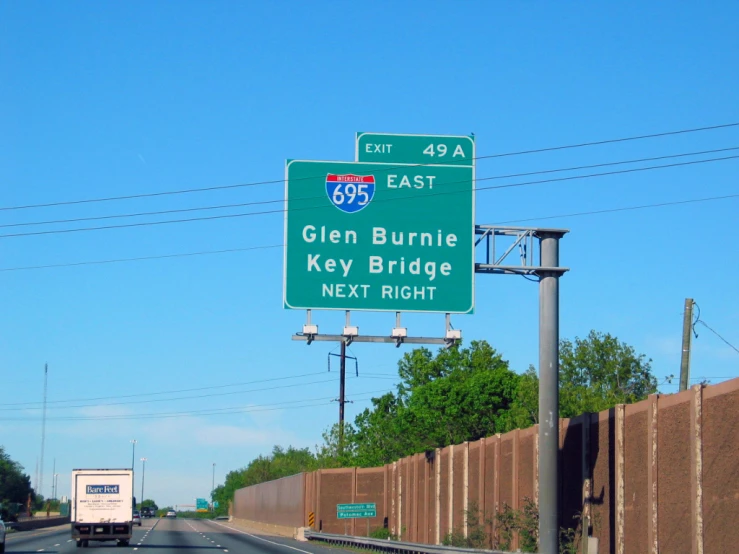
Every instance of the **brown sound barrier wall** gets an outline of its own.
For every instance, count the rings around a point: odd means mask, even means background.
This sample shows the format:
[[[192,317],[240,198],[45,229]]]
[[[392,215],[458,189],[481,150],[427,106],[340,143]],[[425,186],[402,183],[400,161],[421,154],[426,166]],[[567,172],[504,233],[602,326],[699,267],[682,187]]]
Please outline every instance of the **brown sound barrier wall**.
[[[620,405],[608,411],[560,420],[560,526],[575,528],[581,521],[587,533],[599,539],[599,553],[620,554],[664,552],[718,554],[733,551],[739,540],[739,378],[715,386],[698,386],[674,395],[654,395],[634,405]],[[308,526],[308,513],[314,512],[316,530],[362,536],[384,526],[403,540],[438,545],[452,529],[466,534],[470,528],[466,516],[474,505],[492,521],[487,532],[496,533],[493,515],[507,506],[519,511],[528,499],[538,503],[538,426],[410,456],[382,467],[321,470],[238,490],[234,505],[234,517],[282,525]],[[338,503],[377,503],[377,518],[339,521],[335,510]],[[515,536],[513,550],[519,546]]]

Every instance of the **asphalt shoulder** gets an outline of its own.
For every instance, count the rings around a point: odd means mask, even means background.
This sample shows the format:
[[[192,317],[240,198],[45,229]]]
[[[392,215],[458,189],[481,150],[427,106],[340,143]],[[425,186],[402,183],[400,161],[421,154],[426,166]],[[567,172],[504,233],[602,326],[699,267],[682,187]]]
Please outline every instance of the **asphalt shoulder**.
[[[250,530],[246,527],[234,525],[233,523],[208,520],[202,520],[207,522],[209,526],[215,527],[219,527],[224,531],[229,530],[234,534],[251,540],[260,543],[266,547],[265,549],[276,554],[332,554],[349,553],[353,551],[334,547],[330,547],[309,541],[305,542],[277,535],[267,534],[263,531]]]

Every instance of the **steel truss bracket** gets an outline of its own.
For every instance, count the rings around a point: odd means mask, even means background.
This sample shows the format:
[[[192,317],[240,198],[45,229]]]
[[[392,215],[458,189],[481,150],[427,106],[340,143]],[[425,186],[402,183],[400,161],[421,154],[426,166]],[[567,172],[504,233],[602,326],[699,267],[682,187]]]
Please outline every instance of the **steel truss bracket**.
[[[484,261],[475,262],[475,273],[488,274],[508,274],[539,277],[543,274],[557,273],[559,276],[570,269],[563,267],[549,267],[541,264],[541,240],[553,238],[558,239],[565,235],[568,231],[564,229],[532,228],[522,227],[510,227],[491,225],[475,225],[475,246],[484,251],[482,257]],[[511,254],[518,249],[518,260]],[[475,258],[480,259],[479,255]]]

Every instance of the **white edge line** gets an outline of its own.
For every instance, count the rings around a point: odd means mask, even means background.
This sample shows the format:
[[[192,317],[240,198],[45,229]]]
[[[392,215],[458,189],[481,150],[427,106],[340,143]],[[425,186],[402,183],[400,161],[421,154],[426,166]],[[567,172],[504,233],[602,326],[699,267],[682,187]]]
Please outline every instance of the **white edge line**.
[[[307,554],[314,554],[314,553],[294,547],[265,539],[244,531],[231,527],[229,527],[220,523],[213,521],[213,523],[228,529],[233,530],[259,540],[275,545],[283,547],[300,552]]]

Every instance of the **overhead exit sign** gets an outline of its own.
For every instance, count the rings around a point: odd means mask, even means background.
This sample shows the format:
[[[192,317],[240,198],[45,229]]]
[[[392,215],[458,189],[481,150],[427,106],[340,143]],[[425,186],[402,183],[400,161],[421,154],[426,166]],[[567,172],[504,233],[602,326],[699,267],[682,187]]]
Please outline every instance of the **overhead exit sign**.
[[[372,162],[435,165],[474,166],[475,154],[475,146],[474,137],[470,136],[394,134],[382,133],[369,133],[361,132],[356,134],[355,160],[359,162]]]
[[[458,313],[472,313],[474,305],[474,202],[473,166],[442,165],[402,166],[390,163],[333,162],[293,160],[287,162],[284,279],[284,304],[286,308]]]

